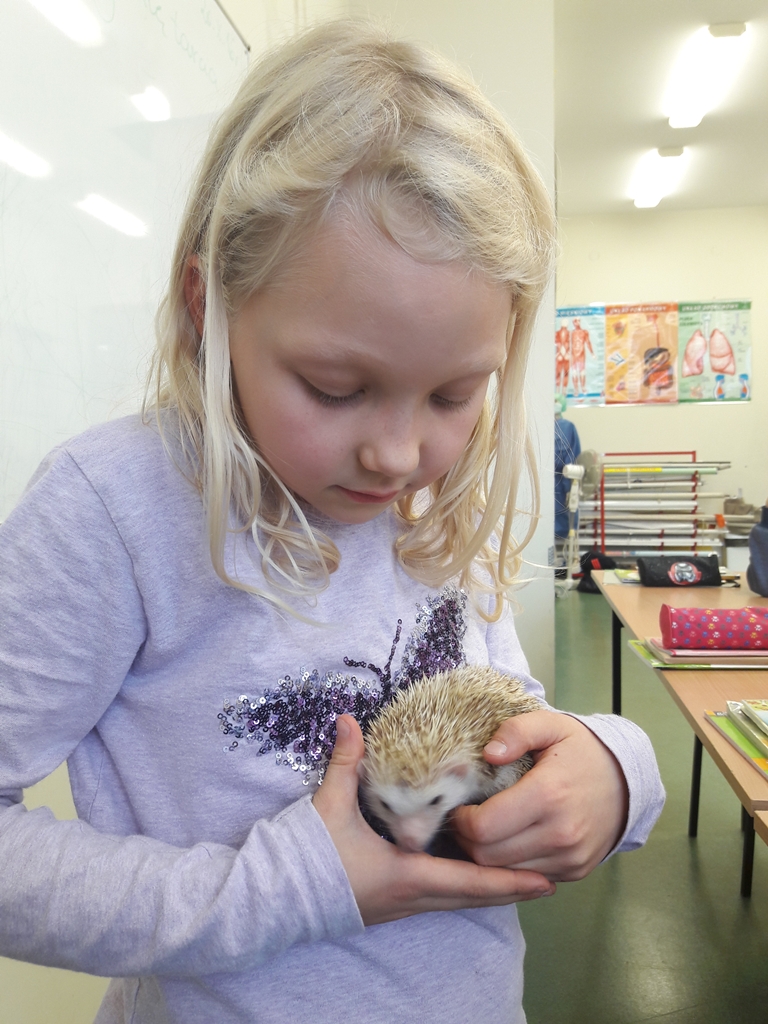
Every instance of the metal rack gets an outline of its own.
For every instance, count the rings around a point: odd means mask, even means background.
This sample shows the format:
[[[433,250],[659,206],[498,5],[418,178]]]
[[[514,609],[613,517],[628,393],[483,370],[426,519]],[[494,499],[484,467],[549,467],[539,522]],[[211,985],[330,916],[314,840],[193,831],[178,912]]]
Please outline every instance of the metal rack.
[[[696,451],[658,451],[654,452],[609,452],[604,455],[599,489],[593,497],[584,497],[579,506],[580,525],[579,536],[581,553],[595,547],[616,559],[634,559],[639,555],[721,553],[728,524],[721,512],[706,508],[710,501],[726,498],[725,493],[703,490],[703,479],[730,467],[730,463],[698,461]]]

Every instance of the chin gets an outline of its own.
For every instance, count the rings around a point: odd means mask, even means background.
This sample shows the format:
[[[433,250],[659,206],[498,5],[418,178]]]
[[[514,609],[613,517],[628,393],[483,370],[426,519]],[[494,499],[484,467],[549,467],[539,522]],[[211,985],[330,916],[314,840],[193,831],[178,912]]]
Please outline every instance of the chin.
[[[340,523],[348,525],[354,525],[363,524],[373,520],[391,507],[391,503],[387,505],[362,505],[349,508],[337,508],[324,510],[320,510],[326,515]]]

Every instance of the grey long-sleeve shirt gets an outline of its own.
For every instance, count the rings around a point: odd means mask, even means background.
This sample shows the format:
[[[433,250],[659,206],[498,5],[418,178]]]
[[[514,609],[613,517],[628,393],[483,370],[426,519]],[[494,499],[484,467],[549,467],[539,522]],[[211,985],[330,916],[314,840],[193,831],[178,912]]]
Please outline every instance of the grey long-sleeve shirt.
[[[515,907],[428,914],[365,929],[333,843],[309,800],[323,721],[355,699],[371,701],[382,682],[461,660],[489,664],[522,678],[541,697],[542,687],[530,678],[510,616],[491,626],[469,612],[455,590],[430,591],[398,569],[391,552],[397,526],[389,513],[358,527],[323,522],[342,553],[341,565],[312,613],[323,625],[305,623],[276,610],[270,603],[223,584],[211,567],[200,497],[168,457],[155,430],[130,417],[91,430],[51,453],[0,532],[0,911],[0,955],[115,977],[97,1020],[102,1024],[335,1022],[349,1018],[368,1024],[403,1024],[418,1015],[423,1024],[464,1024],[469,1020],[521,1021],[523,943]],[[620,759],[630,791],[629,822],[619,850],[642,845],[660,810],[664,796],[649,743],[637,726],[611,715],[583,720]],[[21,792],[66,760],[80,821],[59,822],[46,810],[25,811]],[[249,535],[238,534],[231,541],[226,557],[242,578],[258,583]]]

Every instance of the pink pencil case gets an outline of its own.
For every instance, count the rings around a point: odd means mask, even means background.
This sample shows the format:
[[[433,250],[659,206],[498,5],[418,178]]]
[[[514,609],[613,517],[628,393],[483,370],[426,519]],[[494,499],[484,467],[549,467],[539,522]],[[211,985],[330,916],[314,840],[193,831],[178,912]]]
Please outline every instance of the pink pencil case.
[[[663,603],[660,610],[660,625],[663,648],[759,650],[768,648],[768,608],[752,606],[732,609],[714,608],[675,608]]]

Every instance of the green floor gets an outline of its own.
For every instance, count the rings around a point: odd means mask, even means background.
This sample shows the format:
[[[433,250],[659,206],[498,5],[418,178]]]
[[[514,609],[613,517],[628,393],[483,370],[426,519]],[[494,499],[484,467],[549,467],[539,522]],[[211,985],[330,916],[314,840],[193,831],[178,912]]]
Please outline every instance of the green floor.
[[[705,752],[698,840],[686,837],[693,734],[654,673],[627,648],[623,655],[623,713],[644,728],[654,744],[668,798],[664,811],[645,849],[616,857],[579,883],[561,884],[555,897],[519,907],[528,943],[525,1003],[529,1024],[631,1024],[648,1021],[678,1024],[763,1024],[768,1021],[768,847],[756,837],[752,898],[739,896],[741,860],[740,804]],[[580,713],[610,712],[611,664],[611,616],[603,597],[572,592],[556,603],[557,655],[557,706]]]

